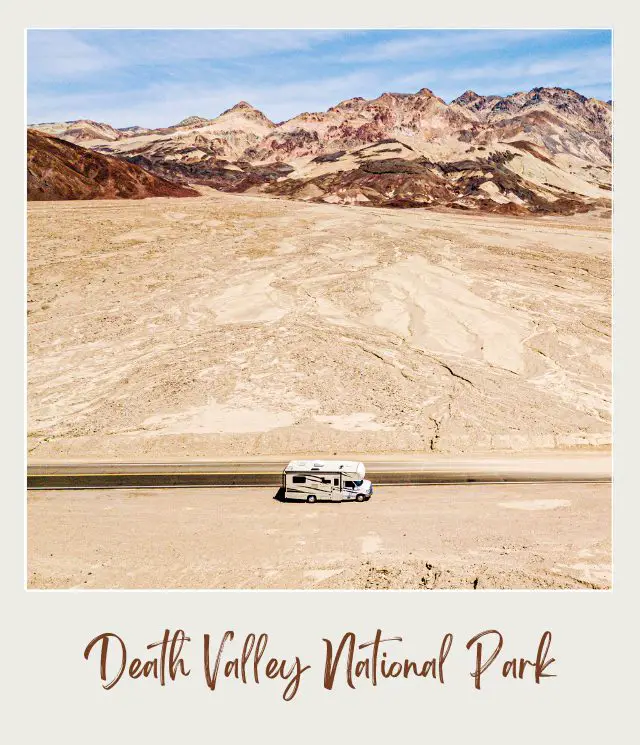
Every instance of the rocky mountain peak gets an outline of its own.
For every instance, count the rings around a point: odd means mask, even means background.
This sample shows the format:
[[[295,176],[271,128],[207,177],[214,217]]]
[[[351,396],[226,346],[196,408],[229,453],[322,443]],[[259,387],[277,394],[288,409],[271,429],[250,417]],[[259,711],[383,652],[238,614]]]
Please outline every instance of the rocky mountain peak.
[[[469,89],[461,95],[452,101],[452,103],[461,104],[467,104],[472,103],[476,101],[482,97],[474,91]]]
[[[232,112],[254,113],[263,114],[261,112],[249,103],[247,101],[241,100],[233,106],[222,113],[224,114]]]
[[[211,120],[200,116],[194,115],[193,116],[189,116],[180,121],[176,126],[180,127],[183,126],[192,126],[200,124],[205,124]]]
[[[327,111],[339,111],[343,109],[348,109],[352,108],[367,100],[360,96],[347,99],[342,101],[334,106],[330,107]]]
[[[262,112],[246,101],[241,100],[232,107],[224,111],[219,117],[224,117],[227,115],[240,115],[244,117],[267,125],[271,127],[275,126],[273,122]]]

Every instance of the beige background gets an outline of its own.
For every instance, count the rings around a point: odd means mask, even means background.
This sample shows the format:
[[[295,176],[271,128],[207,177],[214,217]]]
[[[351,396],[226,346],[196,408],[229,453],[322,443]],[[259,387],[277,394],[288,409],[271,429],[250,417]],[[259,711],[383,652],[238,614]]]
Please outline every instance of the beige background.
[[[4,83],[2,211],[4,231],[1,299],[7,344],[2,371],[5,388],[3,545],[8,576],[4,592],[2,681],[6,710],[4,722],[10,741],[71,743],[204,741],[249,742],[334,742],[467,741],[499,743],[558,742],[598,743],[623,740],[619,733],[632,724],[631,684],[638,658],[632,608],[638,497],[631,471],[635,460],[634,424],[637,420],[637,233],[634,223],[636,209],[637,37],[630,12],[625,18],[618,4],[544,2],[513,8],[500,3],[457,2],[446,17],[446,8],[409,3],[376,12],[370,3],[323,3],[319,6],[244,3],[233,8],[197,2],[148,11],[141,3],[116,2],[90,8],[76,1],[55,6],[41,2],[13,8],[0,45]],[[148,26],[151,17],[158,26],[352,27],[527,26],[614,26],[615,34],[616,179],[615,210],[616,417],[614,590],[610,592],[440,592],[426,593],[228,592],[25,592],[24,588],[24,407],[18,392],[24,384],[24,291],[23,208],[24,174],[21,62],[24,26]],[[450,630],[455,636],[445,688],[428,681],[383,681],[376,690],[364,684],[355,692],[342,687],[329,694],[321,688],[323,636],[336,638],[349,629],[369,640],[378,626],[385,634],[404,636],[403,653],[418,658],[436,653],[442,634]],[[205,688],[200,661],[202,633],[211,633],[215,641],[228,627],[238,633],[269,632],[276,655],[301,654],[314,668],[303,676],[301,691],[292,703],[281,702],[282,684],[266,682],[255,688],[225,681],[215,694]],[[187,657],[193,668],[192,676],[162,690],[155,681],[124,681],[108,693],[99,686],[96,660],[83,661],[83,648],[94,635],[107,630],[118,632],[135,652],[160,637],[164,628],[182,627],[195,639]],[[475,691],[469,673],[472,661],[463,644],[473,635],[486,628],[499,627],[514,654],[534,654],[540,634],[548,627],[554,634],[552,649],[558,676],[540,684],[492,679],[481,692]]]

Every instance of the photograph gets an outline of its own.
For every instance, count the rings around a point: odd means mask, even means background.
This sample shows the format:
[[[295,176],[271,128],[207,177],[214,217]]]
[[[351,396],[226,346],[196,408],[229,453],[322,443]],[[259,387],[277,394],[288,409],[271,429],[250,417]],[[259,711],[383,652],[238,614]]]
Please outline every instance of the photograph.
[[[611,406],[612,260],[612,30],[593,28],[219,29],[37,28],[26,30],[25,193],[26,237],[26,590],[612,590]]]

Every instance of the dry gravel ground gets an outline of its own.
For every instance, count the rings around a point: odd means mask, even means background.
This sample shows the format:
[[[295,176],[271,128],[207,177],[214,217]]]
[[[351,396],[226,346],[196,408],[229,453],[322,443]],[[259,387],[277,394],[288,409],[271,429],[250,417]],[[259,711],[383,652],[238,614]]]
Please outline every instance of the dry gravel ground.
[[[379,487],[370,502],[312,504],[277,501],[274,488],[204,489],[33,491],[28,495],[28,588],[305,588],[374,589],[609,588],[611,583],[611,490],[608,484],[494,485]]]
[[[610,222],[604,215],[527,219],[409,210],[389,210],[309,204],[208,192],[199,198],[40,203],[28,205],[29,261],[28,329],[29,379],[29,452],[35,458],[147,459],[348,452],[458,453],[608,445],[610,437]]]

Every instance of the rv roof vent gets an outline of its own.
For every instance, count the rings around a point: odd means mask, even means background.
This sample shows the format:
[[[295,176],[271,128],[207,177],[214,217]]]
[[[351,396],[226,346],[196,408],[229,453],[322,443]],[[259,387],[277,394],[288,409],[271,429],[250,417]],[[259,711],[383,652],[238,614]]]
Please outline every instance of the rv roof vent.
[[[315,467],[320,467],[324,464],[321,462],[314,462],[313,465]]]

